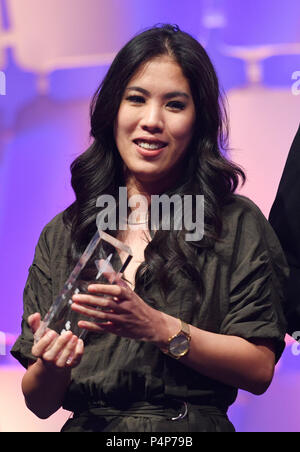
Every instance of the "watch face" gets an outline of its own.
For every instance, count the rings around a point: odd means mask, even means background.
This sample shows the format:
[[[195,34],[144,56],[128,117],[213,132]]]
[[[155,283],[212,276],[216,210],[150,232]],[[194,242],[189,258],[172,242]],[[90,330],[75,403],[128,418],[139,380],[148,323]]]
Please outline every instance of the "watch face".
[[[182,334],[172,339],[169,345],[169,352],[174,355],[176,356],[180,356],[184,354],[188,351],[189,347],[189,342],[188,338],[184,335]]]

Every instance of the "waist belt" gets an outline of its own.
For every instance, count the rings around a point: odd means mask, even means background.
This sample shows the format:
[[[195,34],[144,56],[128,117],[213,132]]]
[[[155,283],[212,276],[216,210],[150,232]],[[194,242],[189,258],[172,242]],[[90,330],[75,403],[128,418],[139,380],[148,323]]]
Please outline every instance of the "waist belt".
[[[74,412],[74,417],[89,416],[115,416],[126,417],[133,416],[166,418],[173,421],[179,421],[184,418],[189,414],[196,414],[196,412],[209,415],[226,416],[226,412],[218,407],[212,406],[197,405],[181,400],[174,400],[166,402],[164,405],[154,405],[145,401],[134,403],[127,407],[119,408],[103,406],[99,403],[91,403],[88,407],[76,409]]]

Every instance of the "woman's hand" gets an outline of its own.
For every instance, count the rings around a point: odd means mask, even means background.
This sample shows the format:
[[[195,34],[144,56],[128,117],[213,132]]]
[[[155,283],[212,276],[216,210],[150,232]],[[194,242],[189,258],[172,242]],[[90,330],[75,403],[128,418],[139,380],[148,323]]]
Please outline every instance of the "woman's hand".
[[[59,336],[55,331],[49,329],[36,344],[32,347],[32,354],[41,359],[46,367],[54,369],[71,368],[75,367],[80,363],[84,348],[83,341],[69,331]],[[40,326],[41,321],[41,317],[39,313],[35,313],[28,317],[28,322],[33,333],[34,334]]]
[[[92,284],[88,286],[89,293],[85,294],[77,294],[72,297],[73,302],[72,307],[73,310],[87,317],[87,321],[79,321],[78,326],[93,332],[109,332],[121,336],[144,341],[149,341],[159,344],[162,338],[160,338],[160,332],[163,331],[165,320],[163,313],[152,308],[148,305],[133,291],[129,287],[123,280],[117,280],[116,284]]]
[[[39,417],[43,419],[47,418],[59,409],[63,404],[64,397],[71,380],[71,369],[79,364],[83,353],[83,342],[70,332],[60,335],[58,335],[55,331],[48,329],[38,342],[32,348],[32,354],[38,358],[35,362],[29,362],[27,370],[22,379],[22,388],[26,404],[29,409]],[[35,313],[28,317],[28,322],[34,335],[41,323],[41,317],[39,313]]]

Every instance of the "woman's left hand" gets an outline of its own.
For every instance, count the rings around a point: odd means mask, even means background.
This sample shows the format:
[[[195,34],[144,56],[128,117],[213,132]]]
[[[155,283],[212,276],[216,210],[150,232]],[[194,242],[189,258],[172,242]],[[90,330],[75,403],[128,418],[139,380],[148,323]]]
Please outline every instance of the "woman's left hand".
[[[82,320],[78,322],[78,326],[92,332],[109,332],[120,336],[158,343],[160,342],[159,332],[164,331],[164,325],[165,319],[163,313],[151,307],[147,304],[133,291],[129,287],[123,280],[119,280],[116,284],[92,284],[88,286],[89,293],[85,294],[77,294],[72,297],[73,302],[72,307],[73,310],[89,318],[85,321]]]

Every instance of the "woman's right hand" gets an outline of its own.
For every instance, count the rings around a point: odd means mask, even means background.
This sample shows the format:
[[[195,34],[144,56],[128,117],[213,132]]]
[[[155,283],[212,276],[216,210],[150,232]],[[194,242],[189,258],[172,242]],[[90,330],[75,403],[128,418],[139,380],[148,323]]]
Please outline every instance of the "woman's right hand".
[[[45,366],[53,369],[74,368],[80,363],[84,350],[84,345],[82,339],[80,339],[70,331],[64,333],[60,335],[54,331],[49,329],[36,344],[33,345],[32,350],[32,354],[38,358],[40,358]],[[28,323],[34,335],[41,323],[41,317],[39,313],[35,313],[28,317]]]

